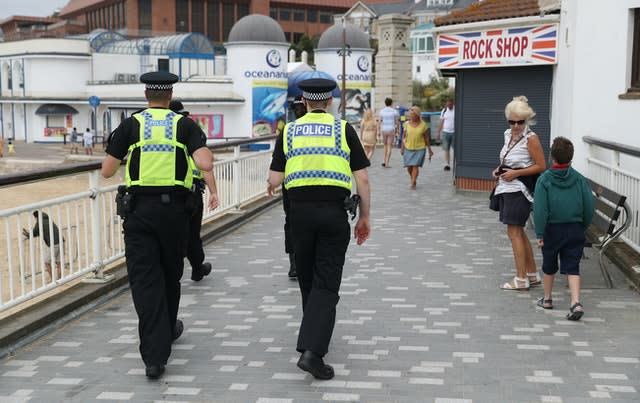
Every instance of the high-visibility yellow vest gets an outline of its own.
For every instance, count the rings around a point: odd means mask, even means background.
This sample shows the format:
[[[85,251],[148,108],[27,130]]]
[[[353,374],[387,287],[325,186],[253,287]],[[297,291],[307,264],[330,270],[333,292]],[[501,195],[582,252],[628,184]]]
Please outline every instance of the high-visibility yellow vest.
[[[137,180],[133,180],[130,175],[130,167],[132,158],[128,158],[126,168],[126,187],[137,186],[149,187],[158,186],[181,186],[191,190],[193,179],[192,170],[185,166],[185,172],[178,173],[176,167],[178,153],[183,153],[187,164],[190,158],[185,145],[177,141],[177,123],[184,116],[165,109],[149,108],[133,116],[140,124],[139,141],[129,146],[129,153],[139,148],[139,165],[138,169],[139,175]]]
[[[331,115],[326,113],[308,113],[296,121],[288,123],[285,128],[283,140],[283,147],[286,159],[284,184],[286,189],[307,186],[334,186],[341,187],[351,190],[350,149],[346,140],[346,122],[335,118]]]
[[[194,180],[201,180],[203,179],[203,175],[202,171],[198,168],[197,167],[193,158],[189,157],[189,166],[191,170],[192,174]]]

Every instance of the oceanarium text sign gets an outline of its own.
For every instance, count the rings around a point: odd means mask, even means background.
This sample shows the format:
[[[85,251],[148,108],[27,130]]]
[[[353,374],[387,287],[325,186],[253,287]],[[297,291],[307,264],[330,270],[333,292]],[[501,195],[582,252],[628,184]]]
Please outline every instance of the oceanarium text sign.
[[[483,67],[544,64],[555,64],[557,60],[557,46],[558,28],[557,24],[546,24],[533,26],[457,33],[453,34],[438,34],[438,67],[442,69],[449,69]]]

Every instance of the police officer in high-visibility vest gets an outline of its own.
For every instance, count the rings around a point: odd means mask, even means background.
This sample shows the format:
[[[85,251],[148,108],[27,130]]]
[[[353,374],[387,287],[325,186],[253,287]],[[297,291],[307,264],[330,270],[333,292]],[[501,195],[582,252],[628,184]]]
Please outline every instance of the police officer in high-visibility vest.
[[[290,201],[290,216],[293,244],[298,280],[302,296],[303,318],[300,327],[296,350],[301,353],[297,366],[319,379],[331,379],[334,375],[333,368],[324,362],[334,327],[343,266],[350,237],[347,209],[352,210],[352,174],[360,197],[360,211],[354,234],[359,245],[368,239],[370,231],[369,215],[370,209],[370,193],[367,168],[370,164],[355,130],[345,121],[338,119],[326,112],[332,101],[332,92],[336,86],[335,81],[324,79],[309,79],[299,83],[309,113],[286,126],[283,135],[276,142],[269,174],[267,191],[270,195],[284,181]]]
[[[213,172],[203,171],[197,168],[192,158],[189,159],[193,175],[193,187],[195,194],[195,208],[190,220],[189,239],[186,254],[187,259],[191,266],[191,280],[195,281],[199,281],[212,272],[212,265],[208,262],[204,262],[205,256],[201,236],[201,227],[204,207],[202,197],[206,187],[209,191],[209,201],[208,206],[210,210],[214,210],[218,205],[217,187]],[[169,109],[186,117],[190,114],[185,110],[182,102],[178,100],[172,100],[169,105]],[[206,136],[202,139],[206,142]]]
[[[116,173],[123,159],[128,155],[125,173],[126,189],[120,188],[116,199],[119,212],[124,218],[123,227],[128,278],[136,311],[139,319],[140,352],[146,367],[145,373],[151,380],[159,377],[165,372],[165,366],[170,355],[172,342],[183,333],[183,324],[177,317],[180,295],[180,279],[183,273],[183,264],[188,236],[189,220],[194,208],[194,195],[191,190],[193,178],[189,163],[189,157],[193,158],[197,167],[204,171],[212,170],[212,155],[203,139],[202,131],[196,123],[168,109],[172,94],[172,85],[179,80],[176,75],[166,72],[149,72],[139,78],[146,86],[145,95],[148,102],[148,108],[125,119],[111,135],[102,166],[102,175],[107,179]]]

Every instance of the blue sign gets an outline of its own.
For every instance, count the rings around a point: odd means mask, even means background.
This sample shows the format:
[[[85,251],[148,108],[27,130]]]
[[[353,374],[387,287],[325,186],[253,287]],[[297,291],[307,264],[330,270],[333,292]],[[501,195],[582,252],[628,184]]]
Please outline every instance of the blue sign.
[[[100,105],[100,101],[99,97],[95,96],[90,96],[88,99],[89,104],[93,107],[95,108]]]

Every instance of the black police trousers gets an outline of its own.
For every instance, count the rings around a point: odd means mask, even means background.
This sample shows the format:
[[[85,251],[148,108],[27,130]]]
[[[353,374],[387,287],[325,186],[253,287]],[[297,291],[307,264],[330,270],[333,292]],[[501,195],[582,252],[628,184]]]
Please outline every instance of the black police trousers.
[[[336,308],[339,298],[339,293],[345,256],[350,239],[350,225],[342,201],[299,201],[291,200],[290,213],[291,227],[298,281],[302,296],[303,318],[300,326],[297,344],[297,351],[302,352],[309,350],[322,357],[327,353],[335,324]]]
[[[140,353],[146,366],[165,365],[170,356],[180,297],[180,282],[183,272],[183,258],[185,254],[188,235],[189,216],[191,212],[186,205],[189,194],[169,193],[163,198],[158,194],[135,195],[133,211],[129,213],[123,225],[124,230],[125,250],[128,278],[134,304],[139,320],[138,329],[140,340]]]
[[[202,195],[199,191],[194,194],[195,200],[195,206],[194,211],[190,218],[189,229],[189,237],[186,256],[193,270],[197,272],[200,271],[201,265],[203,264],[205,257],[202,241],[200,236],[204,206],[203,205],[203,200]]]
[[[290,207],[290,203],[288,193],[283,184],[282,189],[282,194],[283,208],[285,215],[284,229],[285,241],[285,253],[289,254],[293,253],[293,244],[291,232],[291,226],[289,216]]]

